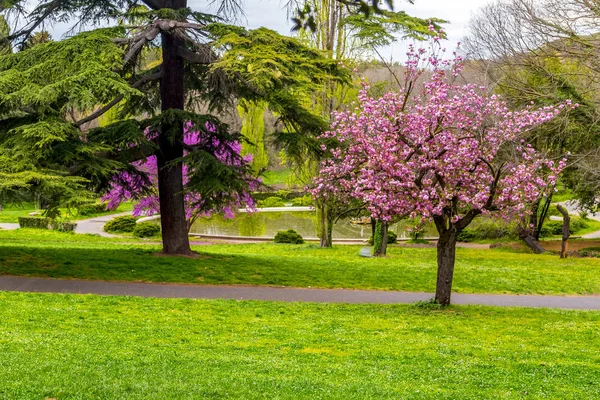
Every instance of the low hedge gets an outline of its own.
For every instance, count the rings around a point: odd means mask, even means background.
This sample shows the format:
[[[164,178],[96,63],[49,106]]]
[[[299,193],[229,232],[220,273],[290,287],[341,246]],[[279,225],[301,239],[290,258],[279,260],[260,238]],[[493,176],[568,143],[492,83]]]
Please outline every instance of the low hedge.
[[[25,217],[18,217],[18,223],[21,228],[31,228],[44,229],[48,229],[51,220],[46,217],[38,217],[29,216]]]
[[[102,213],[107,211],[107,203],[93,203],[95,204],[91,204],[85,205],[78,209],[78,211],[79,215],[84,216]]]
[[[63,232],[73,232],[78,224],[67,221],[63,221],[55,220],[45,217],[37,217],[29,216],[27,217],[19,217],[18,221],[21,228],[25,228],[48,229],[55,230]]]
[[[63,222],[59,221],[51,221],[49,225],[49,229],[56,230],[62,232],[72,232],[76,230],[77,224],[66,221]]]
[[[263,200],[259,200],[257,203],[257,207],[259,208],[276,207],[281,207],[285,206],[285,204],[282,198],[277,196],[273,196],[267,198]]]

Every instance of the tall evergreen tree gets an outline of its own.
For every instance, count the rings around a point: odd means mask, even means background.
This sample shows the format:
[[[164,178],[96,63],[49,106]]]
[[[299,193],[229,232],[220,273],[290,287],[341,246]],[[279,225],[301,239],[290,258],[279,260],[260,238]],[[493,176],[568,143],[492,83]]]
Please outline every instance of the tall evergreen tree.
[[[115,170],[128,168],[129,162],[152,155],[156,156],[164,253],[190,255],[184,200],[185,190],[192,190],[205,194],[235,192],[243,188],[246,171],[219,162],[216,144],[243,139],[213,116],[196,113],[196,101],[208,104],[211,111],[230,105],[233,98],[264,102],[280,116],[280,126],[289,132],[313,136],[327,127],[323,119],[310,113],[297,99],[304,93],[312,91],[326,81],[346,79],[346,73],[333,61],[291,39],[264,28],[250,30],[226,24],[220,17],[190,10],[186,0],[143,0],[148,8],[140,9],[134,0],[97,0],[89,2],[74,2],[66,0],[37,1],[21,30],[9,36],[12,43],[21,48],[42,23],[59,19],[73,21],[76,25],[96,24],[102,21],[137,21],[83,33],[66,40],[38,45],[0,59],[0,153],[34,160],[29,167],[23,165],[22,171],[38,170],[50,160],[56,160],[49,170],[60,172],[61,176],[85,176],[90,183],[101,185]],[[117,122],[87,132],[86,125],[117,106],[121,116]],[[184,125],[208,137],[204,145],[188,146],[183,142]],[[153,67],[140,61],[144,52],[159,47],[162,59]],[[185,162],[189,181],[186,189],[183,184],[182,166]],[[26,3],[12,0],[10,6],[21,6]],[[222,2],[223,10],[236,3]],[[22,152],[11,149],[10,145],[18,145]],[[140,173],[139,180],[148,179]]]

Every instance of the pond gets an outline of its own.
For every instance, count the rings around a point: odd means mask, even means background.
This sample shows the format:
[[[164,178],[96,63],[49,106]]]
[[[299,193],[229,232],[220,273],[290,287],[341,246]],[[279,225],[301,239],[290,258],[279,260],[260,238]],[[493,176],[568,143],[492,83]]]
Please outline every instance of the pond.
[[[199,218],[194,224],[190,232],[197,234],[227,236],[262,237],[268,238],[274,237],[277,232],[283,230],[294,229],[305,238],[317,238],[317,224],[314,210],[301,212],[269,212],[241,213],[232,219],[226,219],[220,216],[215,216],[208,218]],[[352,224],[349,219],[343,219],[334,225],[333,234],[334,239],[368,239],[371,234],[371,224],[362,225]],[[402,221],[392,225],[390,229],[398,234],[399,239],[410,237],[406,231],[407,221]],[[430,228],[426,231],[425,236],[436,236],[435,231]]]

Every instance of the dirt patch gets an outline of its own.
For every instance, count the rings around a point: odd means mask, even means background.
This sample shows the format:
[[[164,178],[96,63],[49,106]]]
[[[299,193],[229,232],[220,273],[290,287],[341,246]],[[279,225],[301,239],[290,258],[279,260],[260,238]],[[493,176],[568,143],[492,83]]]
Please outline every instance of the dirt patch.
[[[577,251],[582,250],[587,248],[600,247],[600,240],[578,239],[573,239],[568,241],[568,251]],[[561,247],[561,241],[557,240],[551,241],[545,241],[541,242],[542,246],[547,250],[552,251],[560,251]]]

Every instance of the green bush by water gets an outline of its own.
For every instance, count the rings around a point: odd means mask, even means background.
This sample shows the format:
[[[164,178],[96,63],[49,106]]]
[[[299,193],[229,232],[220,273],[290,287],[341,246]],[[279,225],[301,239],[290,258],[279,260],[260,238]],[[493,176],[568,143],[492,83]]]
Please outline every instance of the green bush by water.
[[[257,205],[258,208],[281,207],[286,206],[282,198],[277,196],[272,196],[262,200],[258,200]]]
[[[304,240],[300,234],[292,229],[285,231],[280,231],[276,234],[274,239],[275,243],[282,243],[299,244],[303,244]]]
[[[306,195],[302,197],[294,198],[292,201],[292,205],[295,206],[313,206],[314,203],[311,195]]]

